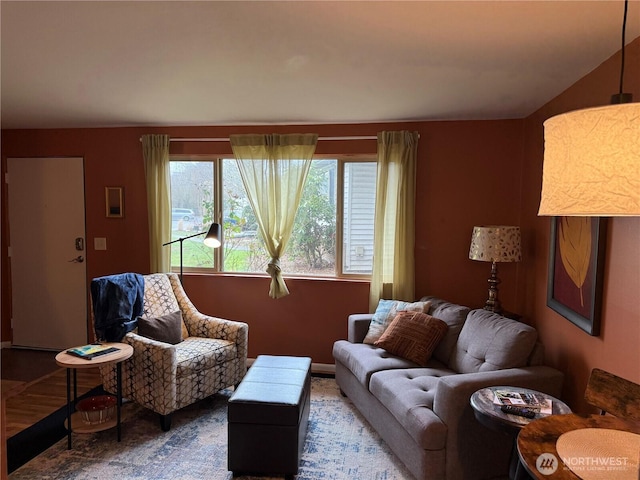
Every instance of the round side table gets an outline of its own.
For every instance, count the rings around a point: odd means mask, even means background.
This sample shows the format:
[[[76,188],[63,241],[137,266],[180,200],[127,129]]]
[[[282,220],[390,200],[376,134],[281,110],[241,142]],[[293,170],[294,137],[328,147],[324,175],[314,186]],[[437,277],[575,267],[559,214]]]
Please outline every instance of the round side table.
[[[55,358],[57,364],[67,370],[66,378],[67,382],[67,448],[71,449],[72,442],[71,438],[72,431],[79,433],[87,433],[101,431],[116,426],[118,443],[121,439],[121,417],[122,395],[122,362],[133,355],[133,348],[130,344],[112,342],[103,345],[119,349],[114,352],[98,356],[91,359],[86,359],[70,354],[65,350],[57,354]],[[77,369],[87,369],[116,363],[117,387],[116,420],[112,420],[96,425],[84,425],[77,412],[72,415],[72,407],[77,401],[77,380],[76,373]],[[71,371],[73,371],[73,403],[71,399]]]
[[[562,401],[550,395],[534,390],[520,387],[506,386],[493,386],[478,390],[471,395],[470,402],[476,419],[483,425],[489,428],[505,432],[513,436],[514,440],[509,472],[509,478],[513,480],[528,478],[528,475],[521,465],[518,457],[516,441],[517,435],[521,429],[532,421],[546,416],[571,413],[571,409]],[[552,414],[537,413],[533,419],[502,412],[500,405],[494,403],[495,393],[499,390],[505,390],[518,393],[534,394],[552,401]]]

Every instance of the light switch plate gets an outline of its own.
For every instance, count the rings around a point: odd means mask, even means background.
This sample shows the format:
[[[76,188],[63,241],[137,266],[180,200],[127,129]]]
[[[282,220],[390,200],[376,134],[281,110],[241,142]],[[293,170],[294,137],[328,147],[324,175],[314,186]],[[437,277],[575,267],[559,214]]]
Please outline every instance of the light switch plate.
[[[97,250],[107,250],[106,238],[102,237],[95,237],[94,240],[94,249]]]

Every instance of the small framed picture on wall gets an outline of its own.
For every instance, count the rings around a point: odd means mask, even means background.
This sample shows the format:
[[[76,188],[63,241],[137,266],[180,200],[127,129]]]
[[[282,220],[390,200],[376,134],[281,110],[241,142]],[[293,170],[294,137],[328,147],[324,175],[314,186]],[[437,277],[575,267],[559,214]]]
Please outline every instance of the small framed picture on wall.
[[[123,187],[105,187],[106,207],[106,218],[120,218],[124,217],[124,206]]]

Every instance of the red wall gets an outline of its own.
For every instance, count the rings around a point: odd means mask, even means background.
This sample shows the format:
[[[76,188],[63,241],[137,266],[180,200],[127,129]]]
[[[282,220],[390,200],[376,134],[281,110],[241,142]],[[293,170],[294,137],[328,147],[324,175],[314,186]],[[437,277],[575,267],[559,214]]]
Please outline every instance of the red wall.
[[[96,276],[127,271],[146,273],[149,267],[147,214],[143,164],[139,137],[145,133],[167,133],[174,137],[225,137],[234,132],[283,132],[312,131],[324,136],[355,135],[373,135],[382,130],[417,130],[421,135],[418,151],[416,221],[416,296],[435,294],[454,301],[482,307],[486,296],[486,282],[489,272],[489,264],[468,260],[468,251],[473,225],[485,223],[519,224],[518,200],[520,187],[522,120],[501,121],[427,122],[388,124],[247,127],[182,127],[42,130],[6,130],[2,132],[2,157],[18,157],[41,156],[82,156],[85,160],[88,282]],[[350,313],[367,311],[369,282],[286,278],[292,295],[275,301],[268,297],[269,280],[267,276],[185,275],[185,288],[197,307],[205,313],[249,322],[250,328],[250,357],[262,353],[311,355],[314,362],[333,363],[331,352],[334,340],[346,337],[346,317]],[[376,141],[319,141],[317,153],[376,153]],[[106,219],[104,213],[104,188],[108,185],[124,185],[125,215],[124,219]],[[522,264],[502,267],[501,299],[510,310],[517,310],[515,276]],[[231,153],[229,143],[175,143],[170,147],[175,154]],[[10,340],[8,275],[3,268],[3,307],[2,340]],[[107,237],[108,251],[93,251],[94,237]],[[6,229],[3,229],[3,251],[6,256]]]
[[[525,315],[523,320],[536,326],[547,351],[546,361],[566,373],[564,397],[575,410],[585,410],[582,397],[590,369],[599,367],[640,383],[640,300],[640,218],[612,218],[608,226],[601,335],[593,338],[546,306],[549,219],[537,216],[541,186],[543,154],[543,121],[553,115],[578,108],[608,104],[610,95],[617,92],[620,56],[616,55],[536,112],[522,120],[343,125],[243,127],[183,127],[2,131],[3,173],[6,167],[5,157],[72,155],[86,158],[88,278],[125,271],[148,271],[148,237],[143,167],[139,137],[145,133],[167,133],[174,137],[226,137],[229,133],[314,131],[323,136],[350,135],[373,135],[382,130],[417,130],[421,135],[418,153],[416,216],[416,296],[431,294],[475,307],[484,304],[489,265],[467,259],[472,226],[479,224],[496,223],[521,225],[523,237],[523,262],[500,265],[500,296],[505,308]],[[368,282],[303,279],[287,279],[292,295],[275,301],[267,296],[269,280],[266,276],[185,275],[185,288],[197,307],[206,313],[246,321],[250,326],[250,357],[262,353],[312,355],[314,362],[332,363],[331,348],[334,340],[346,337],[346,315],[367,309]],[[627,47],[625,90],[640,98],[640,38]],[[107,184],[125,186],[125,219],[106,219],[104,215],[104,188]],[[318,153],[375,153],[375,141],[320,142]],[[231,153],[228,143],[173,143],[172,153]],[[10,340],[8,271],[2,268],[2,341]],[[94,237],[107,237],[108,251],[92,250]],[[3,207],[2,256],[6,260],[6,214]]]
[[[523,270],[524,279],[520,285],[526,313],[533,318],[546,349],[547,362],[565,372],[565,398],[575,410],[588,410],[583,398],[585,388],[591,368],[599,367],[640,384],[640,217],[621,217],[609,219],[603,288],[603,304],[600,336],[592,337],[546,306],[547,276],[550,219],[536,216],[540,198],[543,156],[543,122],[549,117],[572,110],[609,104],[611,94],[619,92],[620,54],[617,54],[526,119],[524,140],[523,193],[522,216],[527,248],[525,261],[531,267]],[[634,101],[640,101],[640,37],[626,48],[624,91],[634,94]]]

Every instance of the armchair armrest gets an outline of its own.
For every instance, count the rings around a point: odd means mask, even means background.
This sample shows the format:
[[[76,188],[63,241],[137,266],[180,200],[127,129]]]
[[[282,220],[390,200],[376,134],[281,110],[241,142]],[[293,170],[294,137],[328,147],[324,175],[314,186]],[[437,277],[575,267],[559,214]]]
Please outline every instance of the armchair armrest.
[[[348,316],[348,341],[352,343],[363,343],[363,341],[366,336],[373,314],[353,314]]]
[[[195,309],[189,312],[183,317],[188,330],[192,336],[220,339],[235,342],[239,358],[246,358],[248,351],[248,324],[241,322],[209,316],[199,312]]]
[[[161,342],[129,332],[121,341],[132,346],[134,350],[133,355],[122,363],[123,384],[123,395],[161,414],[167,414],[175,410],[177,362],[176,346]],[[114,364],[100,367],[105,390],[116,393],[116,368]],[[139,380],[144,378],[144,382]]]

